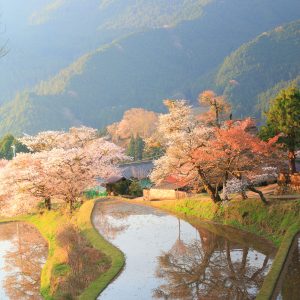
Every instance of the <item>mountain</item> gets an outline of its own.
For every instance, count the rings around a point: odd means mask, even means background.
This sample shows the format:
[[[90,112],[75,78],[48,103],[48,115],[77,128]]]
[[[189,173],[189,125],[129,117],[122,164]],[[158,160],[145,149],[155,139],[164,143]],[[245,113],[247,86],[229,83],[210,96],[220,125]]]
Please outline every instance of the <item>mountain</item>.
[[[265,118],[264,114],[268,109],[270,102],[270,100],[275,98],[281,90],[286,88],[292,85],[296,86],[300,88],[300,75],[297,76],[297,77],[292,80],[284,81],[283,80],[261,93],[257,96],[258,100],[258,104],[257,106],[258,110],[262,113],[262,118]]]
[[[0,1],[1,25],[1,41],[8,44],[9,54],[0,61],[0,103],[13,97],[17,90],[21,90],[32,86],[42,79],[50,76],[74,61],[78,57],[100,46],[124,35],[146,29],[175,26],[183,21],[197,18],[201,16],[203,8],[215,0],[166,0],[162,1],[156,0],[91,0],[87,1],[77,0],[26,0],[26,5],[21,5],[19,0]]]
[[[215,78],[215,83],[219,90],[224,90],[230,101],[232,102],[236,112],[243,115],[254,114],[260,115],[259,108],[266,107],[270,98],[274,97],[280,89],[292,83],[292,81],[299,82],[300,70],[300,20],[286,25],[277,27],[271,31],[262,33],[258,37],[243,45],[226,58],[223,64],[219,69]]]
[[[179,23],[183,20],[190,20],[199,17],[202,13],[202,8],[215,0],[163,0],[104,0],[98,1],[91,1],[93,7],[99,16],[98,21],[98,28],[101,29],[147,28],[171,27]],[[30,22],[34,25],[39,25],[47,23],[60,16],[64,18],[66,14],[74,14],[76,5],[84,5],[80,8],[92,7],[85,3],[81,4],[78,0],[53,0],[42,6],[30,16]]]
[[[162,98],[184,98],[196,100],[197,94],[206,88],[210,87],[219,67],[230,53],[262,32],[268,31],[284,23],[299,19],[300,15],[300,2],[296,0],[246,0],[242,2],[238,0],[218,1],[216,0],[205,6],[198,17],[191,17],[189,21],[170,22],[174,25],[155,28],[135,31],[86,53],[56,74],[30,88],[18,93],[15,97],[0,107],[0,134],[11,132],[15,134],[25,133],[34,133],[41,130],[67,128],[74,125],[83,124],[100,128],[120,119],[124,111],[133,107],[141,107],[156,111],[163,111]],[[121,5],[121,1],[101,1],[102,9],[106,5]],[[223,88],[221,80],[217,85]],[[127,1],[133,3],[139,3],[139,1]]]
[[[196,19],[202,15],[204,7],[217,0],[167,0],[163,1],[159,0],[138,0],[140,1],[132,0],[128,1],[118,0],[105,0],[100,2],[100,9],[114,11],[115,13],[114,17],[107,20],[98,28],[103,29],[113,29],[136,28],[156,28],[171,27],[175,26],[184,20],[189,20]]]

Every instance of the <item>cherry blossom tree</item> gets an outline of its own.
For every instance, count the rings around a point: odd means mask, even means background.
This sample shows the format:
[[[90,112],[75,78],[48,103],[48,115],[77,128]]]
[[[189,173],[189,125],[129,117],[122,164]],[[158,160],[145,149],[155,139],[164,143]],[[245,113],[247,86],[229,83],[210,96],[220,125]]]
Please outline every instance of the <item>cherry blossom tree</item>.
[[[278,138],[276,137],[266,142],[262,141],[255,135],[251,133],[254,123],[250,118],[242,121],[227,121],[223,123],[222,127],[208,127],[195,119],[192,109],[186,102],[182,100],[176,101],[166,100],[165,105],[169,108],[169,113],[159,117],[158,132],[158,136],[160,136],[160,143],[165,147],[165,155],[156,161],[154,170],[151,175],[151,180],[157,183],[162,181],[170,175],[191,184],[196,184],[204,187],[214,202],[221,201],[218,189],[223,186],[225,200],[229,197],[226,191],[227,181],[231,179],[236,179],[247,183],[244,187],[258,194],[263,202],[267,202],[262,192],[254,187],[259,183],[258,178],[267,177],[266,168],[276,166],[280,166],[280,152],[275,145]],[[241,188],[240,191],[245,199],[246,197],[245,188]],[[273,171],[272,175],[268,175],[270,178],[275,176]]]
[[[97,180],[101,178],[105,178],[119,175],[119,169],[117,164],[121,161],[129,159],[121,148],[112,143],[97,137],[95,129],[83,128],[71,128],[69,132],[51,132],[41,133],[34,137],[25,137],[24,141],[31,149],[35,153],[19,154],[12,161],[5,163],[3,168],[0,168],[0,191],[2,198],[6,201],[1,201],[3,210],[14,207],[13,213],[22,213],[27,212],[29,208],[27,204],[32,208],[41,200],[45,200],[48,209],[51,209],[51,198],[59,199],[67,203],[71,213],[77,202],[81,201],[83,192],[87,189],[93,187],[98,184]],[[26,205],[21,201],[19,199],[26,199]],[[50,137],[48,142],[42,139]]]
[[[60,131],[47,131],[41,132],[34,136],[25,135],[18,141],[25,145],[33,152],[48,151],[52,149],[57,148],[67,149],[75,147],[80,147],[84,146],[88,142],[98,138],[98,134],[96,129],[82,126],[78,128],[74,127],[70,128],[68,132]]]
[[[70,211],[72,211],[76,202],[80,201],[83,192],[88,189],[98,184],[97,180],[100,178],[104,179],[110,177],[120,175],[120,171],[117,165],[118,162],[129,159],[124,153],[122,149],[112,143],[105,141],[102,139],[97,139],[81,148],[73,148],[68,150],[58,149],[54,149],[47,153],[41,153],[41,155],[51,155],[46,160],[48,170],[51,178],[56,180],[55,187],[55,194],[69,204]]]
[[[233,177],[224,184],[223,189],[224,199],[228,199],[228,194],[241,193],[244,199],[248,198],[247,197],[246,192],[248,190],[254,191],[253,186],[255,190],[255,186],[263,183],[271,181],[275,181],[278,177],[278,167],[267,167],[263,168],[257,169],[251,175],[251,173],[246,177],[239,177],[241,178]],[[254,192],[259,194],[264,203],[267,202],[262,192],[258,190]]]
[[[224,96],[219,96],[215,94],[216,93],[210,90],[206,90],[200,94],[198,98],[200,105],[210,106],[209,107],[209,111],[205,114],[201,116],[208,121],[208,122],[213,124],[215,126],[219,127],[221,126],[221,122],[231,111],[231,105],[226,101]]]
[[[144,139],[150,136],[155,130],[158,119],[158,114],[152,111],[150,111],[140,108],[133,108],[125,112],[121,121],[108,126],[108,131],[112,138],[112,140],[125,139],[129,140],[132,136],[137,137],[138,135]]]
[[[276,137],[266,142],[262,141],[256,136],[250,133],[248,129],[253,127],[253,121],[249,118],[242,121],[235,122],[231,121],[226,122],[222,128],[215,128],[213,137],[209,142],[206,147],[202,147],[197,149],[194,154],[194,158],[201,163],[209,164],[216,170],[223,180],[223,189],[227,188],[227,181],[230,179],[238,179],[232,181],[235,186],[241,185],[240,191],[244,193],[245,187],[253,192],[258,193],[262,201],[266,203],[266,199],[260,191],[255,188],[255,185],[259,183],[259,178],[267,177],[274,178],[274,170],[272,167],[279,167],[281,159],[281,152],[275,144],[278,138]],[[265,172],[271,167],[272,172]],[[228,194],[225,192],[225,200]]]
[[[6,166],[9,161],[5,159],[0,159],[0,170]]]
[[[27,204],[30,197],[30,206],[35,203],[43,199],[48,210],[51,210],[51,198],[55,195],[55,191],[53,188],[54,184],[53,179],[49,176],[49,171],[45,163],[46,161],[40,158],[40,153],[31,154],[27,153],[28,154],[18,154],[16,158],[9,162],[6,166],[0,173],[0,180],[1,194],[5,193],[6,199],[18,199],[20,195],[28,200],[26,200]],[[24,204],[20,205],[26,210]]]
[[[207,146],[214,130],[198,123],[192,111],[192,108],[183,100],[172,101],[167,99],[164,103],[169,108],[169,113],[159,117],[158,132],[161,137],[160,143],[165,149],[165,155],[155,161],[155,167],[150,177],[155,183],[159,183],[171,175],[179,179],[184,178],[184,181],[193,184],[204,187],[214,202],[221,201],[218,191],[213,186],[211,182],[213,173],[209,166],[203,162],[194,158],[194,154],[197,149]]]
[[[36,209],[38,202],[36,198],[28,195],[29,194],[17,193],[18,192],[10,193],[9,194],[10,190],[1,190],[0,201],[0,216],[9,217],[26,214]],[[1,184],[1,189],[3,186],[3,184]]]

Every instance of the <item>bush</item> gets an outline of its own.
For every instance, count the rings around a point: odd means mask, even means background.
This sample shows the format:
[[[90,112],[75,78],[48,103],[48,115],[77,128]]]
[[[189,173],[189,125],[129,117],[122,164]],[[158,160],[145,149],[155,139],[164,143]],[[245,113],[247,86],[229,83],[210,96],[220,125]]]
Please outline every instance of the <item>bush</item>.
[[[115,183],[111,184],[110,183],[107,187],[107,188],[109,192],[113,192],[116,195],[128,195],[129,193],[129,187],[131,183],[131,181],[129,180],[121,180]]]
[[[124,195],[136,197],[139,197],[143,195],[143,190],[139,181],[138,180],[134,180],[124,179],[112,184],[110,184],[107,186],[107,190],[110,192],[112,192],[116,195]]]
[[[143,195],[143,191],[141,187],[139,182],[137,181],[132,181],[132,182],[129,187],[129,195],[133,196],[140,197]]]
[[[94,189],[90,190],[89,190],[85,192],[84,191],[84,196],[88,199],[92,199],[103,196],[107,196],[107,192],[105,191],[92,190]]]

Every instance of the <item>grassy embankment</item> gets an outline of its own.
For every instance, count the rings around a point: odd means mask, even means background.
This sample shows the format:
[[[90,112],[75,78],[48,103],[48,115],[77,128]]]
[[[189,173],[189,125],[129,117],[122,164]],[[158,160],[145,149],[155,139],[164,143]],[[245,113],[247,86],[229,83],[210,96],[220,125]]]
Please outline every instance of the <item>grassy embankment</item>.
[[[204,220],[213,221],[222,224],[231,226],[248,231],[271,240],[277,246],[279,246],[285,234],[291,225],[295,224],[300,218],[300,195],[298,200],[274,201],[269,205],[264,205],[259,199],[236,200],[232,200],[227,204],[221,205],[215,204],[205,195],[200,195],[194,198],[179,200],[152,201],[149,205],[171,212],[188,216],[197,217]]]
[[[109,243],[97,232],[92,224],[91,219],[92,214],[94,207],[95,201],[92,200],[85,203],[81,208],[78,215],[78,221],[79,227],[83,235],[84,235],[94,248],[98,249],[108,257],[110,258],[111,263],[109,269],[103,273],[93,282],[89,286],[81,295],[79,298],[82,300],[87,300],[96,298],[119,273],[123,268],[125,263],[125,259],[124,255],[120,250]]]
[[[258,296],[257,294],[256,300],[260,300],[271,299],[275,296],[274,293],[275,289],[277,286],[286,261],[295,236],[300,230],[300,220],[292,225],[290,227],[287,231],[282,241],[275,258],[272,264],[272,266],[264,281],[263,285],[260,290]]]
[[[110,244],[98,234],[91,221],[91,217],[93,210],[95,201],[91,200],[84,203],[71,219],[69,215],[58,210],[33,215],[1,220],[0,222],[15,221],[23,221],[32,224],[37,228],[48,243],[48,257],[41,274],[41,293],[44,299],[72,299],[75,297],[82,300],[89,299],[95,299],[98,295],[120,271],[124,264],[125,260],[122,252]]]

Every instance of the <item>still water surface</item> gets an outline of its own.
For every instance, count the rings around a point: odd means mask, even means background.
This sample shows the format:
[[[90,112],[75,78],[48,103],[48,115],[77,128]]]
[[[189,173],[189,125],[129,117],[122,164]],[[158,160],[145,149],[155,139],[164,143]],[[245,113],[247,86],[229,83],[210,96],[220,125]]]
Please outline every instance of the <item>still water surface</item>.
[[[191,220],[192,225],[190,223],[150,207],[121,202],[114,200],[108,200],[97,204],[94,211],[93,220],[96,227],[103,236],[123,251],[126,257],[126,265],[119,277],[104,290],[99,299],[105,300],[120,299],[128,300],[139,299],[231,299],[254,299],[259,290],[272,262],[276,249],[265,240],[251,234],[227,227],[200,222],[196,223]]]
[[[23,299],[25,300],[30,299],[34,300],[38,299],[42,299],[39,292],[40,286],[40,279],[41,269],[47,258],[47,244],[36,229],[29,225],[24,223],[17,222],[15,223],[8,223],[0,224],[0,299],[3,300],[9,299],[16,300]]]

